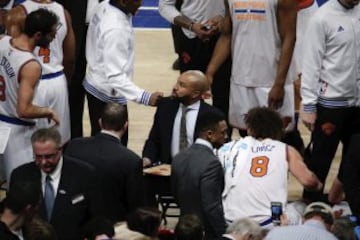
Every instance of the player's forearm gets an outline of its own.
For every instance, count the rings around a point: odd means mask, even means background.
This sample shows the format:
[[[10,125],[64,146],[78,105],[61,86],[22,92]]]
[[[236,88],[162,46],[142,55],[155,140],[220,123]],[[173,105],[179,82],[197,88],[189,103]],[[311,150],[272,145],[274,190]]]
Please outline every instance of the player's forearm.
[[[20,118],[27,118],[31,119],[36,118],[51,118],[52,114],[52,110],[46,107],[40,107],[35,105],[31,105],[26,107],[21,107],[21,106],[17,108],[17,112]]]
[[[274,85],[281,86],[282,88],[285,84],[285,83],[290,65],[293,53],[295,43],[296,39],[295,35],[291,34],[287,35],[289,36],[284,37],[280,55],[276,78],[275,77]]]
[[[75,64],[75,62],[73,58],[69,58],[69,59],[64,58],[63,64],[64,68],[64,73],[66,77],[66,78],[69,85],[72,78]]]
[[[306,178],[302,179],[302,182],[301,182],[305,189],[312,191],[319,191],[323,188],[323,184],[322,184],[314,173],[310,172],[308,176]]]
[[[231,49],[231,35],[229,34],[222,34],[218,40],[213,53],[211,60],[207,66],[206,75],[210,75],[213,76],[221,65],[225,62],[225,60],[229,57]]]

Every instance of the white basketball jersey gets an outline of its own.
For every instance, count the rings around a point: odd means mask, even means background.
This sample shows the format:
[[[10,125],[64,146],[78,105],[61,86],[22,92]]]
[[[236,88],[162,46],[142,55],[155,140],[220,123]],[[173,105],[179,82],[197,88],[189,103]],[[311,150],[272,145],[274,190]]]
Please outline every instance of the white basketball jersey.
[[[32,52],[25,51],[12,47],[11,42],[11,37],[5,35],[0,41],[0,114],[10,117],[18,117],[16,110],[18,96],[19,80],[19,73],[23,65],[32,60],[37,60]]]
[[[285,206],[287,199],[287,184],[288,164],[286,156],[286,144],[279,141],[269,139],[265,139],[260,141],[249,136],[236,141],[230,142],[224,145],[218,152],[219,158],[224,167],[225,173],[225,186],[223,194],[223,202],[226,221],[233,221],[242,217],[250,217],[259,222],[265,221],[271,216],[270,203],[273,201],[280,202]]]
[[[63,42],[66,36],[67,32],[67,27],[65,15],[63,6],[56,2],[45,3],[41,3],[30,0],[27,0],[21,4],[25,9],[28,14],[41,8],[44,8],[51,11],[57,15],[59,19],[56,36],[50,44],[48,48],[35,47],[34,53],[37,57],[39,61],[42,65],[42,75],[52,73],[58,72],[63,70]]]

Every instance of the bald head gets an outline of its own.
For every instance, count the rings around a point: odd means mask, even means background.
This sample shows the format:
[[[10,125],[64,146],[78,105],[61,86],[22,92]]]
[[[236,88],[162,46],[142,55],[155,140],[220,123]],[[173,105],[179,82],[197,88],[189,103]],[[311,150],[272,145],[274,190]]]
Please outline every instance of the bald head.
[[[183,73],[184,77],[188,78],[189,82],[192,84],[194,89],[198,91],[202,94],[203,93],[207,90],[207,79],[204,73],[198,70],[189,70]]]
[[[207,79],[205,75],[201,71],[195,70],[188,70],[180,75],[178,79],[176,84],[173,89],[173,97],[176,97],[181,102],[186,105],[189,105],[201,99],[203,94],[206,92],[207,88]]]

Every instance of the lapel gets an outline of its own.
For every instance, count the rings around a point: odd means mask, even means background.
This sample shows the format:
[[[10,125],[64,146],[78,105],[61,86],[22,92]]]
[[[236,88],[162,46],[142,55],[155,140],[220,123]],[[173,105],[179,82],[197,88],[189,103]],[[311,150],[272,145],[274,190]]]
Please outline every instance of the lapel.
[[[54,204],[52,213],[51,220],[56,219],[57,212],[61,212],[63,207],[67,205],[67,201],[70,201],[70,193],[68,188],[73,184],[77,184],[75,182],[71,183],[71,178],[70,176],[72,173],[70,169],[68,169],[68,165],[65,159],[65,157],[63,157],[63,165],[61,170],[61,174],[58,188]]]
[[[164,115],[168,117],[163,118],[165,119],[165,121],[161,123],[165,125],[161,126],[161,125],[158,127],[165,129],[163,130],[167,132],[166,134],[167,138],[165,142],[167,144],[171,144],[172,138],[172,133],[175,119],[177,112],[179,108],[179,102],[172,99],[170,99],[169,106],[168,108],[165,104],[164,113]]]

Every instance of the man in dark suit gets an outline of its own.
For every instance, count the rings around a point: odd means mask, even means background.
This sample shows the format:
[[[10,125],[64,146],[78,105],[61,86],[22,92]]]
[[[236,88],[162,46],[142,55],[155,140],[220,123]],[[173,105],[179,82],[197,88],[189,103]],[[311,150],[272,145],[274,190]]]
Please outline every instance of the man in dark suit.
[[[189,148],[176,155],[172,162],[171,183],[173,194],[179,205],[181,215],[188,214],[196,214],[201,220],[205,230],[205,239],[218,239],[225,232],[226,226],[222,203],[222,193],[224,186],[224,174],[219,160],[214,154],[214,148],[218,148],[224,143],[227,136],[227,125],[223,114],[215,112],[208,112],[200,115],[196,127],[196,134],[197,138],[194,144]]]
[[[125,220],[127,214],[141,205],[143,198],[143,186],[142,163],[141,158],[133,152],[122,145],[120,141],[121,137],[127,129],[127,112],[125,107],[116,103],[108,103],[105,107],[99,122],[101,128],[101,132],[92,137],[74,139],[68,145],[65,151],[65,156],[70,156],[88,162],[95,167],[100,176],[105,206],[105,216],[114,222]]]
[[[182,113],[181,109],[183,105],[189,109],[186,114],[187,132],[187,144],[190,145],[194,140],[194,130],[198,115],[204,112],[217,111],[217,109],[209,105],[202,100],[202,95],[207,91],[207,81],[205,75],[199,71],[190,70],[185,72],[180,75],[173,89],[172,96],[170,97],[166,97],[160,100],[154,117],[153,125],[143,148],[143,161],[145,166],[158,162],[167,163],[171,163],[172,158],[179,152],[179,137],[180,121]]]
[[[34,182],[41,185],[44,198],[40,206],[39,213],[40,217],[48,221],[55,229],[59,240],[77,240],[81,238],[80,231],[84,224],[91,218],[102,213],[103,204],[101,200],[101,193],[98,187],[93,168],[77,160],[66,157],[62,157],[61,146],[61,137],[58,131],[53,128],[48,129],[39,129],[31,136],[31,142],[34,154],[34,162],[25,164],[15,169],[12,173],[10,183],[10,188],[19,181],[25,181]]]

